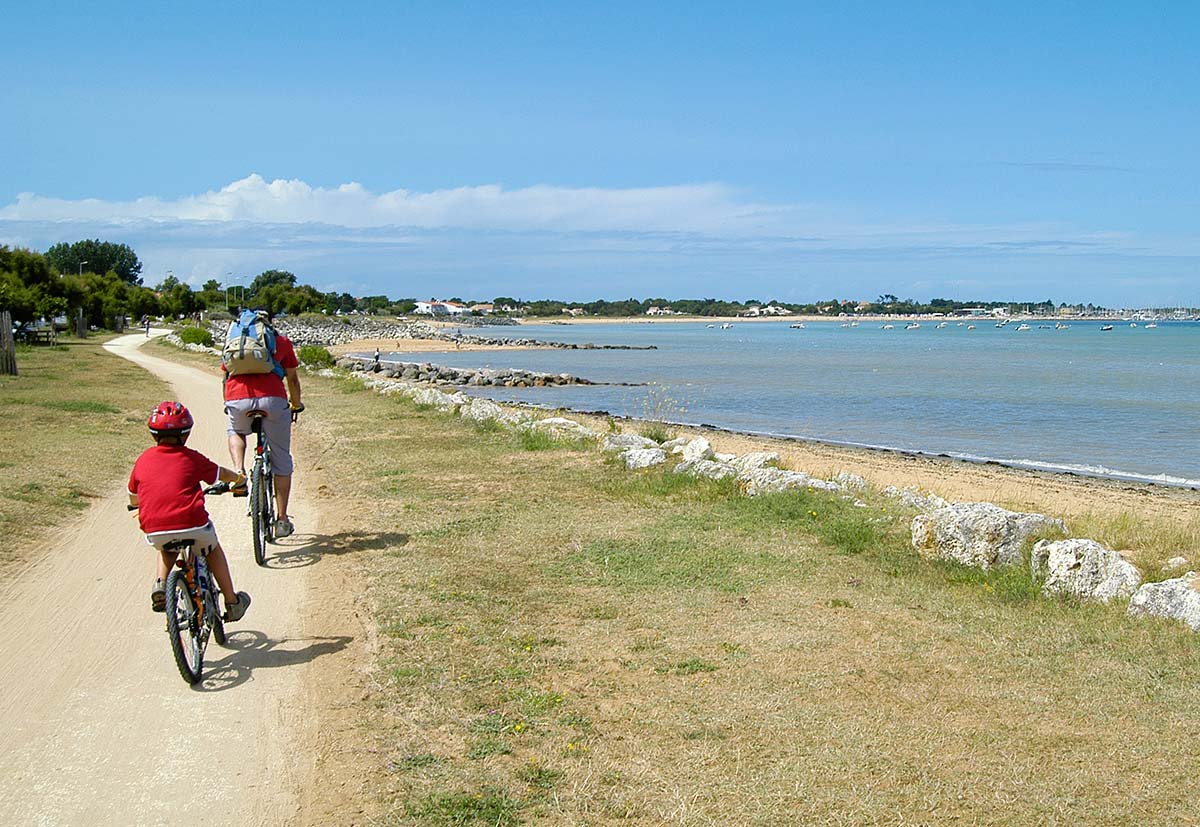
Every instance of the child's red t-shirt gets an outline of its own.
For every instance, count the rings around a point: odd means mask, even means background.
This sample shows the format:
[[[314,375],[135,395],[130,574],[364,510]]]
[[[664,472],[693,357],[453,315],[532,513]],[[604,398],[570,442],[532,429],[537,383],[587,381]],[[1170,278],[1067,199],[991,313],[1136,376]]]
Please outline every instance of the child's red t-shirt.
[[[200,453],[185,446],[164,444],[148,448],[136,461],[130,476],[128,490],[138,496],[140,527],[144,533],[181,530],[204,526],[210,520],[204,504],[204,494],[200,484],[216,482],[219,466]]]

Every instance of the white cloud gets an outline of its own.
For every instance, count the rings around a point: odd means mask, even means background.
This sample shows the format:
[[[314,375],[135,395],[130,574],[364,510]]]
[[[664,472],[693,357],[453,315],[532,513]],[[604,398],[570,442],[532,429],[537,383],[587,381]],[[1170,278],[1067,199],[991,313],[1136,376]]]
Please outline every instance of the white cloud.
[[[355,181],[332,188],[314,187],[298,179],[268,181],[253,173],[218,190],[172,200],[149,196],[130,201],[66,200],[22,193],[14,203],[0,209],[0,219],[19,221],[208,221],[264,223],[321,223],[353,228],[394,227],[577,231],[672,231],[701,232],[762,230],[778,216],[779,209],[737,202],[730,189],[718,183],[629,189],[569,188],[540,185],[514,190],[488,185],[422,192],[401,189],[376,195]]]

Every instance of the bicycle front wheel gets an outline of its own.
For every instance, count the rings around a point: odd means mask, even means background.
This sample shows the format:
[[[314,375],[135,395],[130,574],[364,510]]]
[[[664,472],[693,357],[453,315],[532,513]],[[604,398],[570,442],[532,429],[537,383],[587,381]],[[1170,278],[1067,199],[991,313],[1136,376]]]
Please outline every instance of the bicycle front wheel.
[[[176,568],[169,572],[166,583],[166,625],[173,655],[180,674],[187,683],[194,684],[200,681],[203,665],[204,642],[194,602],[183,572]]]
[[[267,513],[267,498],[266,483],[261,462],[256,462],[252,469],[250,490],[253,550],[255,561],[259,566],[265,566],[265,551],[270,529]]]

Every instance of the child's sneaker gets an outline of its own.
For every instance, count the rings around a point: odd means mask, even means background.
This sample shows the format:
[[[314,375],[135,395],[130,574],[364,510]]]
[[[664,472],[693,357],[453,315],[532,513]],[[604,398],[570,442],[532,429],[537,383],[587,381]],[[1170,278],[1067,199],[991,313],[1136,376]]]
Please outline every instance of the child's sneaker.
[[[239,620],[243,617],[251,602],[249,594],[245,592],[237,592],[237,600],[233,603],[226,602],[226,609],[224,619],[225,622],[235,622]]]
[[[160,579],[155,579],[151,594],[151,603],[152,611],[161,613],[165,611],[165,585],[164,581]]]
[[[290,519],[284,517],[276,520],[273,527],[274,538],[279,539],[287,537],[294,533],[294,526]]]

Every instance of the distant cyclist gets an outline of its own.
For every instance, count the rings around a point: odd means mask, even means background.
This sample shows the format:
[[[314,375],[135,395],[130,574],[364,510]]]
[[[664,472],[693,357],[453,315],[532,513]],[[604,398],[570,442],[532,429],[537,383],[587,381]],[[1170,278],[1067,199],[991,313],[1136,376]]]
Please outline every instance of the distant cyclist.
[[[251,411],[264,411],[263,434],[270,448],[277,510],[277,518],[273,528],[275,538],[290,536],[295,529],[288,510],[294,462],[290,451],[292,414],[304,410],[297,368],[299,364],[291,341],[273,328],[270,314],[263,310],[246,310],[232,323],[223,350],[224,396],[228,418],[228,447],[234,466],[244,474],[247,435],[251,433]]]

